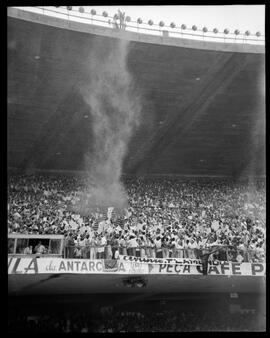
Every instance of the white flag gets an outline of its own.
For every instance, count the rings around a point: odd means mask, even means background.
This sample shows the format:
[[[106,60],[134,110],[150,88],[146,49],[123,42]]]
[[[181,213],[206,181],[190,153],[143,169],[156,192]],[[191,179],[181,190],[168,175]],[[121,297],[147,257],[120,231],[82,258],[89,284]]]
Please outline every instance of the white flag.
[[[108,207],[107,217],[109,221],[111,219],[113,210],[114,210],[114,207]]]
[[[219,221],[215,220],[212,222],[212,226],[211,226],[214,231],[217,231],[219,227]]]

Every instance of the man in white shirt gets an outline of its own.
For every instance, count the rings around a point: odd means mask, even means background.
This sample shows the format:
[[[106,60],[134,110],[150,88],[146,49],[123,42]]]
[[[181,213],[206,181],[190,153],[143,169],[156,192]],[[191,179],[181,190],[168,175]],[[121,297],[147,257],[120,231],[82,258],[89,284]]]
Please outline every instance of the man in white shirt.
[[[106,228],[106,223],[104,219],[103,221],[99,222],[98,229],[98,233],[101,234]]]
[[[135,236],[130,236],[130,238],[127,242],[127,247],[128,255],[134,256],[137,254],[135,253],[137,246],[138,248],[138,244],[136,239]]]
[[[81,252],[82,258],[86,258],[86,238],[84,237],[80,237],[78,243],[81,250]]]
[[[86,228],[84,224],[80,227],[79,233],[80,231],[80,233],[82,236],[85,232]]]
[[[117,226],[114,230],[116,234],[120,234],[119,233],[122,229],[118,224]]]
[[[35,253],[42,254],[46,253],[46,249],[44,245],[43,246],[40,240],[38,244],[39,245],[36,245],[34,249]]]
[[[107,239],[106,238],[104,234],[101,238],[100,244],[101,246],[99,253],[100,251],[100,255],[101,257],[99,258],[104,259],[105,257],[105,247],[107,243]]]
[[[119,252],[117,249],[114,253],[114,259],[119,259]]]
[[[32,254],[32,246],[27,247],[25,248],[23,253],[27,255],[30,254]]]
[[[140,221],[139,223],[138,221],[137,226],[136,228],[138,232],[143,229],[143,225]]]
[[[236,258],[236,260],[238,263],[242,263],[244,259],[244,257],[240,254],[239,250]]]
[[[162,246],[161,238],[162,237],[158,236],[154,239],[154,241],[156,252],[156,258],[162,258],[162,251],[161,244]]]
[[[75,258],[82,258],[82,251],[80,246],[76,246],[74,252],[74,254]]]
[[[104,248],[101,243],[102,243],[101,240],[101,235],[98,235],[98,237],[95,242],[95,243],[97,247],[97,259],[101,259],[104,258]]]
[[[196,240],[195,242],[193,238],[192,237],[188,245],[188,249],[189,255],[188,257],[192,259],[196,259],[196,256],[195,252],[198,246]]]
[[[129,230],[136,231],[136,227],[137,228],[135,224],[131,223],[129,227],[131,229]]]

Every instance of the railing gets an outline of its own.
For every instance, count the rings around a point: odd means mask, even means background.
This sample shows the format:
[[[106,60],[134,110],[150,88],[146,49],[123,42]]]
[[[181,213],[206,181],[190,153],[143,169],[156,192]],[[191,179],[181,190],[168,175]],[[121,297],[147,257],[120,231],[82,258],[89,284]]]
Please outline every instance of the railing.
[[[180,25],[172,25],[168,26],[164,24],[162,26],[152,23],[145,23],[141,20],[134,21],[130,19],[129,21],[124,23],[124,30],[144,34],[149,34],[169,37],[184,38],[229,43],[239,43],[243,44],[247,43],[264,45],[265,41],[264,36],[258,32],[256,34],[252,34],[248,31],[242,33],[237,30],[231,34],[228,30],[220,31],[215,28],[212,31],[205,28],[199,29],[195,26],[191,28],[186,27],[184,24]],[[65,19],[69,21],[74,21],[116,29],[115,19],[107,14],[106,16],[97,13],[93,14],[89,11],[82,11],[78,8],[67,9],[65,6],[51,7],[38,6],[34,7],[16,7],[19,9]]]
[[[210,260],[230,261],[235,262],[241,260],[244,262],[265,262],[265,252],[258,250],[242,249],[235,247],[210,247],[197,249],[169,247],[162,246],[158,249],[155,245],[149,246],[144,246],[130,247],[117,244],[113,245],[108,244],[104,245],[79,245],[75,243],[72,245],[65,245],[63,239],[46,239],[41,243],[42,249],[37,245],[37,242],[30,242],[37,239],[21,238],[8,238],[8,255],[24,257],[27,256],[43,257],[47,256],[69,258],[100,259],[117,259],[121,255],[133,256],[143,258],[177,258],[200,259],[201,255],[207,251],[216,251],[209,256]]]
[[[64,240],[64,235],[52,235],[54,236],[46,235],[35,235],[13,234],[9,234],[8,241],[8,254],[11,255],[21,256],[30,255],[40,256],[43,255],[57,257],[62,256]],[[41,248],[37,250],[38,242],[41,242],[42,244]],[[40,253],[35,251],[42,251]]]
[[[67,246],[64,248],[63,257],[66,258],[100,259],[117,259],[121,255],[125,255],[143,258],[177,258],[200,259],[202,253],[204,249],[181,249],[171,248],[171,249],[163,247],[159,248],[143,246],[145,247],[129,247],[105,245],[106,246],[83,246],[75,245],[73,246]],[[209,259],[215,260],[237,262],[239,253],[242,257],[242,262],[265,262],[265,254],[257,250],[230,249],[222,249],[210,255]]]

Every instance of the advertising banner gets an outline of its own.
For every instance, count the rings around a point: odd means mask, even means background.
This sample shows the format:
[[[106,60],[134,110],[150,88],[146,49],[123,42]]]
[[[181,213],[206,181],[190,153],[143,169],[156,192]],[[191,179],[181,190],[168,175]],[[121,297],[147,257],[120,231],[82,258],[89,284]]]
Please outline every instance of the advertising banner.
[[[248,263],[226,262],[219,262],[219,264],[213,264],[208,266],[208,275],[246,276],[265,276],[265,263]],[[153,264],[149,263],[149,274],[172,274],[199,275],[203,273],[201,264],[196,265],[186,264],[178,264],[180,263],[173,264],[169,263],[159,264]]]
[[[68,259],[44,257],[45,258],[17,257],[8,257],[8,274],[60,274],[64,273],[93,274],[136,274],[167,274],[190,275],[202,275],[202,266],[200,262],[194,263],[179,261],[146,262],[136,261],[131,261],[122,259],[118,260],[102,260],[74,259]],[[208,275],[215,275],[248,276],[264,276],[266,268],[264,263],[244,263],[224,262],[214,261],[208,268]]]
[[[135,262],[126,262],[118,260],[103,260],[73,259],[51,258],[34,258],[8,257],[8,274],[40,274],[47,273],[45,274],[57,273],[55,274],[64,273],[96,274],[110,273],[127,274],[148,274],[148,264],[144,264]]]

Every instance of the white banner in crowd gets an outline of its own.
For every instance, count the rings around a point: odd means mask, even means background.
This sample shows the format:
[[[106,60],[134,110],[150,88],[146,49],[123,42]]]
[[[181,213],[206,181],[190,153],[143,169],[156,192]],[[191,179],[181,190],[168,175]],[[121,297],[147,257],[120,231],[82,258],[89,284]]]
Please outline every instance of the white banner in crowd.
[[[214,219],[211,226],[214,231],[217,231],[219,228],[219,221],[215,220]]]
[[[129,258],[137,258],[126,256],[124,259],[116,260],[95,260],[81,259],[43,258],[8,257],[8,274],[51,274],[68,273],[91,274],[101,274],[105,273],[122,274],[168,274],[191,275],[202,275],[202,267],[198,260],[192,260],[197,262],[190,263],[189,260],[161,260],[161,262],[144,262],[137,260],[132,260]],[[213,261],[208,268],[208,274],[213,275],[253,276],[264,276],[266,268],[265,263],[243,263],[225,262]]]
[[[113,209],[114,211],[114,207],[109,207],[107,212],[107,216],[108,220],[111,220]]]

